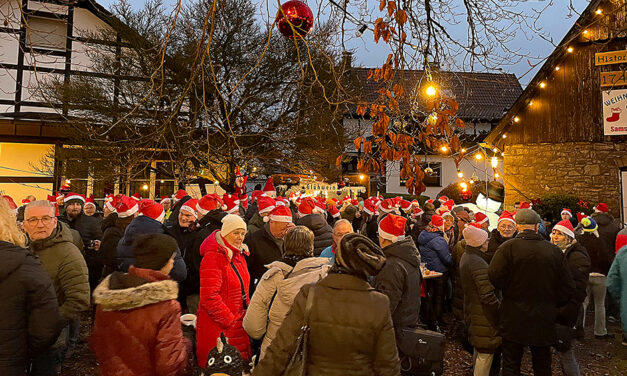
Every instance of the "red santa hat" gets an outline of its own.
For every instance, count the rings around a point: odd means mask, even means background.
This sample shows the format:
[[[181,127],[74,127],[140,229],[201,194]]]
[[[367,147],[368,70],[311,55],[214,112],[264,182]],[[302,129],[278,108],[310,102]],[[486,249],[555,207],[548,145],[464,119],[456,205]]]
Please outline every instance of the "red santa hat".
[[[516,225],[516,222],[514,218],[514,213],[512,213],[508,211],[503,211],[501,215],[498,220],[497,225],[501,223],[503,221],[509,221]]]
[[[402,199],[400,202],[400,207],[404,212],[408,213],[412,208],[412,204],[410,201]]]
[[[412,215],[412,218],[415,218],[424,214],[424,211],[419,207],[415,207],[417,208],[414,208],[411,215]]]
[[[202,197],[198,202],[195,210],[203,216],[207,214],[211,211],[218,209],[225,210],[227,206],[222,203],[222,199],[216,194],[209,194]]]
[[[355,206],[359,206],[359,201],[356,199],[351,199],[350,201],[351,205]]]
[[[108,209],[109,211],[113,212],[117,212],[117,211],[116,207],[120,200],[123,195],[119,194],[115,196],[112,195],[108,195],[105,199],[104,207]]]
[[[489,219],[486,214],[485,214],[481,212],[478,212],[474,214],[474,219],[476,223],[481,225],[482,224],[487,223],[485,222],[489,223]]]
[[[18,213],[17,212],[17,206],[12,197],[7,195],[2,195],[3,198],[7,204],[11,213],[14,214]]]
[[[564,214],[568,214],[571,218],[573,217],[571,209],[567,208],[563,208],[560,214],[560,216]]]
[[[139,209],[137,201],[127,196],[121,196],[118,200],[117,204],[115,208],[119,218],[127,218],[135,214]]]
[[[531,209],[532,205],[530,202],[529,202],[523,201],[525,202],[520,202],[519,207],[519,209]]]
[[[450,199],[446,196],[442,196],[437,200],[443,204],[447,202]]]
[[[263,191],[259,190],[253,190],[251,194],[251,202],[253,202],[257,200],[263,193]]]
[[[559,222],[553,227],[553,230],[557,230],[567,235],[573,239],[575,238],[574,229],[572,225],[569,220],[563,220]]]
[[[382,201],[380,206],[379,209],[385,213],[391,213],[393,210],[394,212],[395,206],[393,200],[389,199],[386,199]]]
[[[269,215],[263,218],[264,223],[270,221],[277,222],[292,223],[292,214],[289,208],[281,205],[282,206],[277,206],[271,210]]]
[[[289,208],[289,200],[287,198],[283,197],[277,197],[276,201],[276,205],[279,206],[279,205],[284,206],[288,206]]]
[[[173,199],[174,197],[174,201],[177,201],[182,199],[188,195],[188,194],[185,190],[181,189],[180,189],[174,194]]]
[[[95,200],[93,194],[91,194],[85,201],[85,206],[90,205],[94,206],[95,208]]]
[[[261,216],[261,214],[270,212],[275,208],[277,204],[275,200],[273,198],[266,196],[262,196],[257,199],[258,211],[258,212]]]
[[[411,205],[415,207],[419,207],[419,201],[416,199],[415,199],[411,201]]]
[[[227,208],[224,210],[229,214],[239,214],[239,206],[240,202],[238,197],[237,196],[233,194],[229,194],[225,193],[223,196],[222,200],[224,204]]]
[[[170,202],[171,201],[170,197],[166,196],[161,196],[160,203],[162,204],[166,202]]]
[[[304,216],[309,215],[313,213],[316,207],[315,202],[312,198],[308,197],[307,197],[303,199],[302,198],[301,203],[298,207],[298,213],[301,217]]]
[[[376,205],[374,201],[375,200],[367,200],[364,202],[364,206],[363,211],[366,213],[370,215],[375,215],[376,209]]]
[[[398,196],[397,196],[393,198],[392,199],[393,202],[395,207],[400,207],[400,204],[403,199],[402,197]]]
[[[338,208],[337,207],[332,205],[333,206],[329,206],[328,211],[329,215],[330,215],[334,218],[338,218],[340,217],[340,213]],[[364,209],[365,211],[365,208]]]
[[[432,215],[431,219],[429,224],[433,227],[434,227],[442,231],[444,230],[444,221],[442,217],[438,215]]]
[[[269,177],[267,180],[263,189],[263,193],[268,196],[276,196],[276,191],[275,186],[274,186],[272,177]]]
[[[71,192],[70,192],[63,198],[64,203],[66,203],[71,200],[79,200],[83,202],[84,204],[85,200],[85,196],[84,195]]]
[[[383,238],[392,242],[403,240],[405,237],[405,226],[407,219],[403,217],[392,214],[388,214],[380,222],[378,228],[378,232],[379,236]]]
[[[62,191],[69,191],[70,189],[70,185],[69,183],[66,183],[62,184],[62,185],[60,189]]]
[[[623,229],[617,234],[616,241],[615,252],[618,253],[618,251],[627,245],[627,227]]]
[[[23,206],[31,202],[32,201],[26,198],[24,199],[22,199],[21,204],[22,202],[22,206]]]
[[[425,201],[425,203],[434,204],[435,200],[434,202],[434,199],[429,199]]]
[[[576,214],[578,222],[581,222],[583,219],[584,218],[588,217],[587,216],[584,212],[579,212]]]
[[[598,205],[593,208],[594,210],[598,212],[607,213],[609,212],[609,208],[607,204],[603,203],[599,203]]]
[[[139,202],[140,201],[142,200],[141,194],[137,192],[138,193],[134,193],[131,197],[132,198]]]
[[[239,199],[241,204],[242,205],[244,209],[248,209],[248,196],[246,195],[240,195]]]
[[[181,206],[180,211],[186,211],[190,213],[195,217],[198,218],[197,207],[198,203],[197,199],[191,198],[193,199],[191,199],[187,201]]]
[[[47,201],[49,201],[53,206],[54,204],[55,210],[55,216],[59,216],[59,212],[58,205],[56,201],[56,196],[51,195],[47,195]]]
[[[139,215],[149,217],[163,223],[165,216],[165,211],[162,205],[151,200],[142,200],[139,204]]]

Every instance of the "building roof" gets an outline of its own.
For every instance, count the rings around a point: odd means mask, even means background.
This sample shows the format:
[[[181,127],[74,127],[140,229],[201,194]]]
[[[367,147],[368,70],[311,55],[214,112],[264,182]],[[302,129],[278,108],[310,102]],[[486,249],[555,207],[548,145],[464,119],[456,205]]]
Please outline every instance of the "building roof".
[[[591,0],[590,3],[573,25],[533,78],[519,97],[513,104],[502,118],[499,123],[484,140],[488,143],[495,143],[503,142],[502,136],[514,123],[514,119],[519,112],[529,103],[538,89],[541,82],[555,70],[555,66],[563,59],[567,52],[568,45],[577,39],[581,31],[585,25],[589,24],[599,6],[605,0]]]
[[[456,98],[459,103],[458,116],[466,121],[499,121],[503,115],[513,104],[523,91],[521,86],[514,74],[500,73],[484,73],[468,72],[438,71],[433,73],[433,79],[447,94]],[[367,78],[371,68],[351,68],[351,72],[357,79],[361,86],[362,95],[361,99],[370,104],[378,98],[378,91],[384,84]],[[402,78],[395,78],[394,83],[402,81],[408,93],[428,80],[424,70],[405,70]],[[400,103],[401,111],[406,110],[408,105],[407,101]]]

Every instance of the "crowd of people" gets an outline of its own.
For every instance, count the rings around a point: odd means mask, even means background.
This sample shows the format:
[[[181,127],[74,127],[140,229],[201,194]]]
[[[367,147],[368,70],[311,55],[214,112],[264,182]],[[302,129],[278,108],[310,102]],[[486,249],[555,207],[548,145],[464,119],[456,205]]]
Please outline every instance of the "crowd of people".
[[[69,192],[43,200],[27,197],[19,208],[9,195],[0,200],[0,250],[4,265],[0,270],[0,297],[5,302],[0,334],[0,375],[57,375],[63,362],[73,354],[81,328],[81,315],[89,311],[91,331],[88,339],[101,375],[163,375],[206,374],[273,376],[293,373],[294,367],[301,367],[310,375],[418,375],[442,369],[421,359],[415,345],[417,333],[445,333],[473,354],[473,375],[519,375],[525,347],[531,350],[534,375],[550,375],[553,348],[566,375],[581,375],[572,343],[584,340],[585,311],[594,303],[594,337],[605,341],[615,337],[606,330],[606,317],[620,313],[623,325],[622,344],[627,346],[627,233],[600,202],[591,216],[575,215],[566,207],[559,222],[546,224],[527,202],[518,203],[512,212],[502,211],[497,223],[443,196],[420,203],[396,197],[326,199],[297,192],[280,198],[270,180],[247,196],[243,190],[221,196],[212,193],[196,199],[181,190],[156,202],[138,196],[108,195],[100,209],[93,198]]]

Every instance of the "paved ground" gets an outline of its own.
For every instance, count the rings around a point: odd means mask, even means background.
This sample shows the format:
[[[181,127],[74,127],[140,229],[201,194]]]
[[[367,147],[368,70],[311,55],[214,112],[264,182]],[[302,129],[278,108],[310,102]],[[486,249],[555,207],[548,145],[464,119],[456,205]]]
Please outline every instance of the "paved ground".
[[[583,376],[627,376],[627,347],[621,345],[620,336],[621,329],[619,323],[608,323],[608,330],[616,336],[614,340],[595,340],[592,331],[592,325],[588,325],[586,329],[585,341],[576,343],[576,356]],[[74,355],[64,363],[61,374],[69,376],[84,376],[97,375],[97,365],[93,355],[89,349],[86,340],[89,334],[90,327],[89,316],[85,315],[82,321],[82,328],[81,337]],[[445,367],[444,375],[457,376],[472,376],[472,356],[456,342],[450,341],[446,344]],[[523,363],[523,375],[532,375],[530,355],[527,351]],[[554,355],[553,360],[553,375],[562,375],[558,359]],[[593,312],[589,312],[587,323],[593,323]]]

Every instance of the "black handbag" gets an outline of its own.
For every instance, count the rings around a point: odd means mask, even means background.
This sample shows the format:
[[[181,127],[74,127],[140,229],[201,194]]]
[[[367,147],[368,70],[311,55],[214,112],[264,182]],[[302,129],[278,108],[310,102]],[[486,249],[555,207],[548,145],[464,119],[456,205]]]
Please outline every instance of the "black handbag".
[[[284,376],[306,376],[306,366],[308,351],[308,340],[310,328],[309,325],[309,318],[314,299],[315,285],[310,290],[307,298],[304,316],[304,322],[301,328],[301,332],[297,340],[297,345],[295,350],[291,357],[289,362],[285,370],[282,374]]]
[[[406,328],[397,333],[398,337],[398,344],[401,360],[401,368],[402,372],[414,375],[442,375],[444,367],[445,336],[440,333],[419,328]]]

